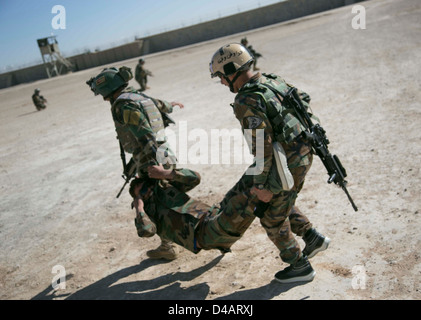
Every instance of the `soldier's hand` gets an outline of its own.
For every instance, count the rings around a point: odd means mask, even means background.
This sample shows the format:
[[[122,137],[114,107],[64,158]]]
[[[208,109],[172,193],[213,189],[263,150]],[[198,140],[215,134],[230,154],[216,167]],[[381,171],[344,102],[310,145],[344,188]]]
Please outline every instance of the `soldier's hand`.
[[[273,195],[273,194],[270,190],[264,189],[261,190],[253,186],[250,191],[250,192],[252,195],[256,195],[259,200],[263,202],[268,202],[272,199]]]
[[[180,108],[181,109],[185,108],[184,107],[184,105],[183,104],[179,102],[174,101],[170,103],[173,107],[178,105]]]
[[[149,166],[147,170],[148,170],[148,175],[150,178],[163,180],[164,179],[169,180],[173,179],[174,175],[174,173],[172,169],[165,169],[162,164],[158,164],[160,165]]]

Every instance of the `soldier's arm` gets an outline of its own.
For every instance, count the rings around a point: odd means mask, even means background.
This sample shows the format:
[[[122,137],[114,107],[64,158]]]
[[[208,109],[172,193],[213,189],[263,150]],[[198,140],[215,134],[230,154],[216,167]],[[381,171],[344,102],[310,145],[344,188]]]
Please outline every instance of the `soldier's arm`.
[[[173,105],[171,103],[164,100],[162,100],[151,98],[158,107],[158,109],[162,112],[168,113],[172,113],[173,109]]]
[[[172,181],[171,179],[171,184],[183,192],[186,192],[191,190],[196,187],[200,183],[201,179],[201,177],[199,173],[189,169],[183,168],[179,169],[175,169],[173,170],[174,174]]]
[[[179,106],[181,110],[185,106],[181,103],[176,101],[170,102],[168,102],[164,100],[154,99],[152,97],[152,99],[156,104],[161,112],[167,113],[171,113],[173,111],[173,107],[175,106]]]
[[[261,156],[257,151],[258,147],[262,147],[257,145],[259,143],[263,143],[263,170],[260,174],[257,174],[253,176],[254,185],[263,185],[270,190],[270,188],[266,184],[272,163],[273,155],[273,151],[271,133],[271,126],[264,112],[265,108],[259,96],[255,94],[238,94],[234,104],[234,112],[237,118],[241,123],[243,131],[247,130],[251,131],[252,140],[250,145],[252,154],[259,157]],[[263,141],[257,140],[258,130],[262,130],[258,135],[263,136]]]
[[[178,188],[181,192],[186,192],[192,189],[198,185],[201,181],[201,177],[199,173],[189,169],[184,168],[176,169],[166,169],[161,165],[157,165],[148,167],[148,173],[150,178],[159,179],[165,179],[169,181],[174,187]]]

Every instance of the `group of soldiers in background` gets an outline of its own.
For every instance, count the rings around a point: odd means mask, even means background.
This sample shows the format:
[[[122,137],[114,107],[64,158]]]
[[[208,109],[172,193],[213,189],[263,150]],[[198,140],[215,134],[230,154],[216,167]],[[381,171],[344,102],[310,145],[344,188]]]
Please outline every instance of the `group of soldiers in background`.
[[[144,68],[145,60],[143,58],[139,59],[139,60],[135,70],[135,80],[139,83],[140,89],[138,90],[142,92],[149,88],[147,85],[148,80],[148,76],[154,76],[151,74],[153,73],[148,70]],[[46,109],[46,105],[47,101],[41,94],[40,96],[40,89],[36,88],[32,96],[32,100],[37,110],[40,111]]]
[[[139,91],[142,92],[150,88],[147,84],[148,80],[148,76],[153,76],[151,71],[144,68],[145,62],[144,58],[140,58],[137,65],[136,65],[134,78],[138,83],[140,87]],[[32,97],[33,103],[38,111],[45,109],[47,101],[40,93],[40,88],[36,88]],[[262,57],[262,55],[254,50],[252,46],[248,45],[248,41],[246,37],[241,39],[241,44],[248,49],[254,58],[253,65],[253,70],[260,70],[256,66],[258,58]]]

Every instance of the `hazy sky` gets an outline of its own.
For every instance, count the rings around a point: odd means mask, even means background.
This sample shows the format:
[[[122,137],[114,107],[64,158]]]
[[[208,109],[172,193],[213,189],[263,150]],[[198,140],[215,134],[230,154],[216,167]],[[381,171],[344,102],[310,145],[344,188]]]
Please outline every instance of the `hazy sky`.
[[[0,73],[26,66],[43,63],[36,39],[56,35],[60,50],[64,56],[72,56],[89,50],[93,51],[97,49],[101,50],[133,41],[135,36],[141,37],[187,26],[279,2],[281,0],[122,0],[118,1],[106,0],[0,0]],[[60,5],[65,10],[52,12],[53,6]],[[60,26],[66,29],[56,29]],[[60,20],[58,16],[66,18]]]

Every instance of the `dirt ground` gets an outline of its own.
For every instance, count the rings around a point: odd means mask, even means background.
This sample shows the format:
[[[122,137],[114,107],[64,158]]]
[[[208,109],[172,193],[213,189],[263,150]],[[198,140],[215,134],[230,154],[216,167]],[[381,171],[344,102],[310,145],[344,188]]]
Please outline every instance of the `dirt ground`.
[[[312,110],[319,116],[330,140],[330,151],[339,156],[348,173],[348,189],[359,209],[355,213],[342,190],[326,183],[328,175],[317,157],[297,203],[318,230],[331,238],[330,248],[310,260],[317,274],[313,282],[282,285],[273,280],[274,273],[286,267],[256,219],[243,238],[232,247],[232,252],[222,257],[218,251],[203,251],[195,255],[181,248],[179,258],[170,262],[149,260],[145,253],[159,245],[158,237],[143,239],[137,237],[133,221],[135,213],[130,207],[131,200],[127,187],[120,198],[115,198],[123,183],[119,148],[108,104],[92,94],[84,82],[99,72],[102,67],[0,90],[0,186],[0,300],[55,299],[176,299],[215,300],[224,299],[247,300],[344,300],[421,299],[420,220],[421,95],[420,90],[421,32],[421,3],[417,0],[373,0],[360,3],[366,10],[366,29],[352,29],[351,21],[356,15],[349,6],[300,19],[175,50],[145,56],[146,67],[153,72],[147,93],[153,97],[184,102],[185,108],[172,113],[177,125],[170,128],[180,136],[183,128],[192,135],[193,128],[203,130],[210,135],[211,130],[240,128],[230,108],[234,95],[209,76],[208,66],[211,56],[220,46],[246,36],[255,49],[263,55],[258,64],[262,71],[277,73],[312,96]],[[240,177],[249,164],[190,163],[183,165],[200,172],[203,182],[189,194],[210,204],[218,202]],[[36,87],[48,100],[47,110],[37,112],[30,97]],[[60,274],[57,270],[65,271],[65,288],[52,289]],[[114,64],[135,67],[137,58]],[[193,136],[188,142],[192,155],[198,138]]]

